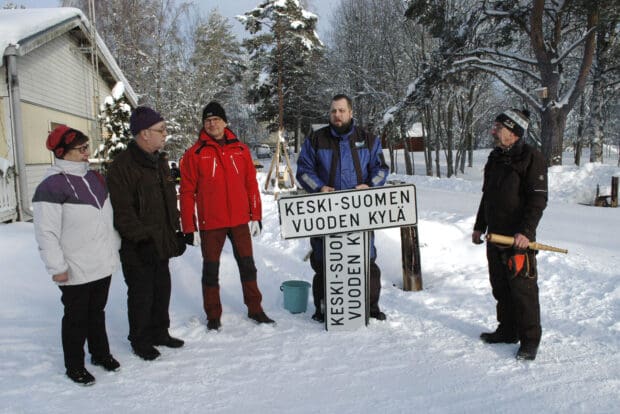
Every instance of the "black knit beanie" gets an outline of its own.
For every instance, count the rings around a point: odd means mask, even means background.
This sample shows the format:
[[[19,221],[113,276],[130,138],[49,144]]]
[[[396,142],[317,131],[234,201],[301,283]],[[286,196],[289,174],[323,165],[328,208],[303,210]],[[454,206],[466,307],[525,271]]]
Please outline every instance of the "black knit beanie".
[[[530,112],[527,110],[509,109],[496,116],[495,121],[501,123],[505,127],[511,131],[520,138],[522,138],[529,125],[529,118]]]
[[[219,117],[227,123],[227,119],[226,114],[223,108],[218,102],[212,101],[206,105],[203,111],[202,119],[203,123],[209,117],[215,116]]]

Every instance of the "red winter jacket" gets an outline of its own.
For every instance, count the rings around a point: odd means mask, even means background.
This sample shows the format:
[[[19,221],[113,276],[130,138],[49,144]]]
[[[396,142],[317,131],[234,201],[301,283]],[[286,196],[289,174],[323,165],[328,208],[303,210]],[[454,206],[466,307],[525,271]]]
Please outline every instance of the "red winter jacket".
[[[184,233],[196,232],[195,205],[198,216],[198,230],[208,230],[233,227],[247,223],[251,220],[261,220],[262,215],[260,194],[256,177],[256,172],[249,149],[246,145],[238,141],[234,133],[226,127],[225,132],[225,144],[221,145],[202,129],[196,143],[186,151],[180,163],[181,176],[180,189],[180,204],[182,229]]]

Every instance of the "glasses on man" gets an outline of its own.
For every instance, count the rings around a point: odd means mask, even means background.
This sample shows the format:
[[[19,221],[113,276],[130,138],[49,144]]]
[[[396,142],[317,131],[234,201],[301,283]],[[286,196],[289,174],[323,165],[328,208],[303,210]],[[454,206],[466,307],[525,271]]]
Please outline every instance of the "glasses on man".
[[[77,146],[70,149],[72,150],[76,150],[81,153],[83,154],[88,152],[89,150],[89,144],[83,144],[85,145]]]
[[[148,130],[157,132],[163,135],[167,135],[167,130],[164,126],[164,128],[157,129],[153,128],[148,128]]]
[[[223,122],[223,119],[219,117],[209,117],[204,120],[205,123],[210,124],[216,124],[220,122],[220,121]]]

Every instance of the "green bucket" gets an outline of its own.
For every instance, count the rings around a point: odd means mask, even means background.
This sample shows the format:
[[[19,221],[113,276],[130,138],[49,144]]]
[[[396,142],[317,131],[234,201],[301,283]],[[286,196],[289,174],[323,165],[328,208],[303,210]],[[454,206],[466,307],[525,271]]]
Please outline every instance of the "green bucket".
[[[284,308],[288,310],[293,314],[306,312],[308,300],[308,295],[311,284],[305,281],[292,280],[283,282],[280,288],[284,295]]]

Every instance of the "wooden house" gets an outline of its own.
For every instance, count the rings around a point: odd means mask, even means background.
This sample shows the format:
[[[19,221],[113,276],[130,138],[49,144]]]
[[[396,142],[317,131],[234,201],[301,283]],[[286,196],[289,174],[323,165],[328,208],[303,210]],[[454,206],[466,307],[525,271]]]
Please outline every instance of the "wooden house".
[[[31,200],[34,190],[53,161],[52,153],[46,149],[45,144],[48,133],[59,124],[64,124],[82,131],[90,137],[91,149],[101,143],[101,130],[97,117],[100,105],[117,82],[124,83],[124,94],[131,106],[136,107],[137,97],[106,46],[80,10],[73,8],[40,8],[34,9],[0,10],[0,131],[0,222],[15,220],[29,220],[31,216]]]

